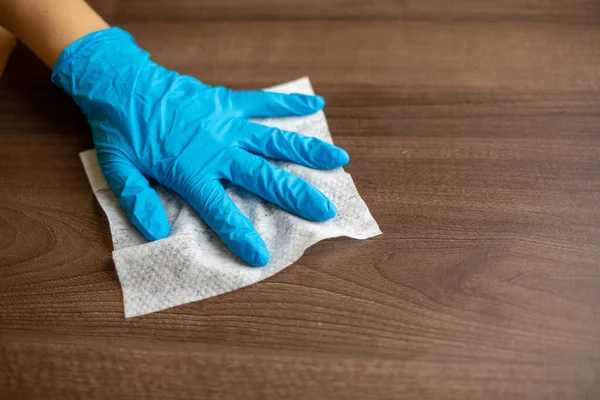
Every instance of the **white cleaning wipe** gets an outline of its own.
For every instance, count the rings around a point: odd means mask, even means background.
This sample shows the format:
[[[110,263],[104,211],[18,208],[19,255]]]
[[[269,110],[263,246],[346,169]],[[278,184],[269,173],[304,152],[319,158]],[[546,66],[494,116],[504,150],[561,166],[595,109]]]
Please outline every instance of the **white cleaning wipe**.
[[[320,240],[341,236],[364,239],[379,235],[381,231],[358,193],[351,177],[342,168],[326,171],[319,171],[288,162],[272,161],[276,165],[302,178],[319,189],[335,203],[338,212],[336,217],[326,222],[311,222],[289,213],[234,185],[227,188],[227,193],[252,222],[271,252],[271,261],[264,267],[252,267],[232,255],[218,237],[186,202],[175,193],[156,183],[153,184],[165,207],[172,230],[168,238],[153,242],[146,241],[130,223],[102,175],[95,150],[79,153],[93,190],[109,221],[114,247],[113,257],[123,292],[125,317],[133,317],[204,299],[242,288],[270,277],[299,259],[306,249]],[[324,113],[320,111],[311,116],[255,120],[262,124],[296,132],[332,143]],[[273,92],[315,94],[307,77],[268,89]]]

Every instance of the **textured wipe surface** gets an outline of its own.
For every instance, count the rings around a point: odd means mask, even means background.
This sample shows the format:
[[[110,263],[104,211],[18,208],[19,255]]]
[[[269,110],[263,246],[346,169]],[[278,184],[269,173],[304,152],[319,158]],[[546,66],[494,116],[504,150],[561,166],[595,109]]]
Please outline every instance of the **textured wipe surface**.
[[[164,205],[172,228],[168,238],[150,243],[145,240],[130,223],[102,176],[94,149],[79,154],[93,189],[109,220],[114,246],[113,256],[123,291],[125,317],[133,317],[222,294],[266,279],[296,261],[309,246],[323,239],[341,236],[364,239],[381,234],[377,224],[359,195],[350,176],[342,168],[325,171],[312,169],[288,162],[272,161],[276,165],[306,180],[327,195],[337,206],[338,216],[326,222],[311,222],[289,213],[236,186],[229,185],[227,193],[252,222],[271,251],[271,260],[265,267],[254,268],[233,256],[217,236],[201,219],[196,212],[176,194],[158,184],[153,184]],[[328,142],[332,142],[324,113],[320,111],[311,116],[255,120],[259,123],[316,137]],[[309,80],[305,78],[269,89],[276,92],[314,94]]]

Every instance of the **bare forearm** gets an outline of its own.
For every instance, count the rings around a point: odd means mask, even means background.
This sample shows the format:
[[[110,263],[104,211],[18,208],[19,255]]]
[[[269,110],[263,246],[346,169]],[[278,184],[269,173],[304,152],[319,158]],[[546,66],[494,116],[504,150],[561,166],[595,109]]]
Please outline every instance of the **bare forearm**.
[[[10,31],[29,47],[51,68],[53,68],[61,53],[67,46],[85,35],[108,27],[107,23],[83,0],[0,0],[0,24]]]

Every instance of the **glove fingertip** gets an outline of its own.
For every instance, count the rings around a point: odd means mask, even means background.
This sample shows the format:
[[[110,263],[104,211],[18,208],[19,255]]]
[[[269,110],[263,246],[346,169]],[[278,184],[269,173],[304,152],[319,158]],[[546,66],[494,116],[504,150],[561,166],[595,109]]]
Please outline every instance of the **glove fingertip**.
[[[306,115],[314,113],[322,109],[325,105],[325,101],[323,97],[316,95],[307,95],[294,93],[282,98],[286,100],[287,105],[290,109],[294,115]]]
[[[270,256],[269,252],[265,249],[261,249],[253,252],[246,260],[249,264],[255,267],[261,267],[266,265],[270,260]]]
[[[337,209],[334,203],[329,200],[330,199],[325,198],[325,201],[321,202],[315,209],[315,213],[311,217],[316,221],[326,221],[331,219],[337,215]]]
[[[350,159],[349,154],[343,149],[339,147],[336,147],[336,152],[334,157],[334,161],[337,167],[342,167],[346,165],[347,165]]]
[[[157,195],[151,188],[142,193],[138,194],[132,207],[129,216],[131,222],[147,240],[152,241],[163,239],[169,235],[170,231],[170,225],[168,221],[166,213]]]
[[[312,113],[316,112],[322,109],[325,105],[325,100],[322,96],[316,95],[307,95],[295,94],[297,100],[302,103],[304,107],[301,114]]]
[[[154,241],[166,238],[170,232],[170,227],[168,221],[162,222],[157,221],[155,218],[151,218],[144,222],[140,222],[137,224],[132,221],[132,222],[140,231],[146,239],[150,241]]]
[[[342,167],[348,164],[350,158],[348,153],[341,148],[330,144],[322,143],[320,151],[314,155],[313,159],[315,162],[315,167],[322,169],[330,169]]]
[[[232,251],[250,265],[256,267],[261,267],[267,264],[270,259],[270,254],[265,243],[259,235],[255,233],[250,233],[235,241],[238,243],[230,243],[229,246]]]
[[[311,105],[315,110],[316,111],[321,109],[325,106],[326,102],[324,98],[322,96],[318,95],[315,95],[311,97]]]

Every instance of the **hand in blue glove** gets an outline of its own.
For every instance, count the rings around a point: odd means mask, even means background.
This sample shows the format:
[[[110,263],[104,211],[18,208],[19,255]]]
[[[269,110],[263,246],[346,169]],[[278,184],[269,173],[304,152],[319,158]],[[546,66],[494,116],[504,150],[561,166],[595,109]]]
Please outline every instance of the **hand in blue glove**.
[[[92,129],[99,162],[106,180],[118,198],[133,225],[150,241],[167,237],[170,229],[166,214],[157,194],[150,186],[147,176],[176,191],[191,204],[234,254],[256,267],[269,262],[269,253],[265,244],[248,219],[226,194],[222,180],[238,185],[287,210],[307,219],[320,221],[332,218],[336,213],[335,205],[319,191],[300,178],[274,166],[260,155],[290,161],[314,168],[329,169],[346,165],[349,157],[344,150],[317,139],[253,123],[248,117],[279,117],[314,113],[324,106],[324,101],[320,96],[288,95],[254,91],[235,91],[206,85],[193,78],[166,69],[151,61],[149,54],[138,47],[130,34],[118,28],[110,28],[83,37],[64,50],[53,71],[52,81],[69,93],[87,117]]]

